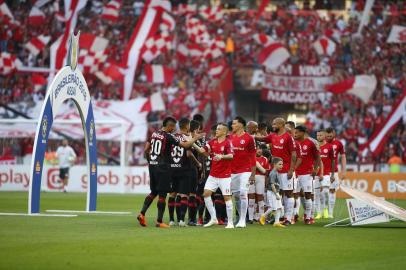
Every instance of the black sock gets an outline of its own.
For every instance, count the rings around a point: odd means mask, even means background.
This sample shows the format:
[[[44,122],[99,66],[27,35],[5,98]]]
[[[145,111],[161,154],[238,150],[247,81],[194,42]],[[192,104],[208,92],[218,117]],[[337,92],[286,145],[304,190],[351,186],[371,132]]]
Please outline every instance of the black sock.
[[[184,221],[188,206],[188,198],[186,197],[182,197],[180,203],[181,213],[180,220]]]
[[[162,194],[159,194],[159,197],[157,205],[158,210],[158,214],[157,221],[158,223],[162,223],[163,218],[165,210],[166,204],[166,193]]]
[[[196,222],[196,197],[194,196],[189,196],[189,210],[188,208],[189,214],[189,221],[194,222]]]
[[[204,201],[201,196],[198,197],[199,203],[198,213],[199,219],[203,219],[204,209],[205,211],[205,205]]]
[[[144,202],[141,212],[142,215],[145,215],[146,212],[150,206],[157,194],[151,193],[145,198]]]
[[[179,222],[181,219],[182,214],[181,203],[181,197],[179,195],[176,197],[175,204],[176,209],[177,221]]]
[[[169,197],[168,200],[168,208],[170,221],[174,221],[175,204],[175,198],[173,197]]]

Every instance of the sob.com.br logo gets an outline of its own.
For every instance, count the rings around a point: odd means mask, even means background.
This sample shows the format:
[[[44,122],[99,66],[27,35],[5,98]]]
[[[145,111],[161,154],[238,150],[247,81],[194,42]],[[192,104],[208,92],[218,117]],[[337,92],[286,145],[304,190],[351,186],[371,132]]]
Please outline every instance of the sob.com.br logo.
[[[53,190],[62,190],[63,188],[63,184],[59,176],[59,169],[55,168],[50,168],[49,170],[48,168],[47,179],[47,185],[48,189]]]

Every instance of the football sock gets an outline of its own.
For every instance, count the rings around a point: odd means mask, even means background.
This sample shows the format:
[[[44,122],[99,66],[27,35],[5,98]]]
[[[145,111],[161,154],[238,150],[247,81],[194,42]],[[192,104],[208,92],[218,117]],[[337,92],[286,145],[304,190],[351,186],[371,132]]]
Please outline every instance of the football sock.
[[[281,214],[281,210],[279,209],[277,209],[275,213],[275,223],[279,223],[279,221]]]
[[[286,203],[285,213],[285,217],[286,217],[288,221],[290,221],[292,217],[294,203],[294,199],[292,196],[291,198],[287,198]]]
[[[213,202],[210,196],[209,197],[205,197],[204,199],[207,210],[208,210],[212,220],[216,219],[216,215],[215,210],[213,204]]]
[[[329,196],[329,192],[328,188],[324,188],[322,192],[321,191],[321,196],[320,200],[321,204],[321,209],[323,212],[325,208],[326,209],[328,201]]]
[[[240,194],[239,192],[235,192],[234,194],[233,192],[233,196],[235,201],[236,210],[239,217],[241,212],[240,210],[242,209],[240,209],[241,205],[240,200]]]
[[[159,194],[159,198],[157,204],[158,212],[158,216],[157,221],[158,223],[162,223],[163,218],[165,210],[166,204],[166,194]]]
[[[225,205],[226,209],[227,217],[228,222],[233,222],[233,206],[231,198],[230,200],[226,201],[225,200]]]
[[[293,214],[295,215],[299,215],[300,208],[301,202],[300,198],[299,197],[295,199],[295,203],[294,210]]]
[[[196,211],[197,207],[196,202],[196,197],[194,196],[189,196],[189,221],[195,222],[196,220]]]
[[[204,209],[205,211],[205,206],[203,198],[200,196],[197,197],[199,201],[198,214],[199,218],[203,219]]]
[[[264,201],[262,200],[260,201],[258,201],[258,215],[261,216],[264,212]]]
[[[248,213],[249,219],[251,222],[254,218],[255,206],[255,199],[249,199],[248,202]]]
[[[334,208],[336,199],[336,195],[335,191],[334,193],[329,192],[328,197],[329,195],[329,215],[333,215]]]
[[[320,208],[320,198],[321,192],[320,194],[320,189],[318,188],[319,189],[315,189],[314,197],[314,201],[313,204],[314,202],[313,212],[318,214],[321,213]]]
[[[305,202],[305,213],[307,218],[309,218],[311,214],[312,202],[312,200],[310,199],[306,199]]]
[[[173,197],[169,197],[168,200],[168,207],[169,217],[170,221],[174,221],[175,204],[175,198]]]
[[[154,199],[156,196],[156,194],[151,193],[145,198],[144,202],[141,212],[142,215],[145,215],[146,212],[152,203]]]
[[[181,205],[181,196],[178,195],[176,198],[175,203],[176,211],[177,221],[180,221],[181,219],[182,212]]]
[[[240,215],[240,219],[238,219],[242,222],[245,222],[246,217],[247,213],[248,205],[248,195],[246,191],[240,191],[240,208],[241,210]]]
[[[182,197],[180,203],[180,207],[181,211],[180,212],[179,220],[185,221],[185,216],[187,211],[188,203],[188,198],[186,197]]]

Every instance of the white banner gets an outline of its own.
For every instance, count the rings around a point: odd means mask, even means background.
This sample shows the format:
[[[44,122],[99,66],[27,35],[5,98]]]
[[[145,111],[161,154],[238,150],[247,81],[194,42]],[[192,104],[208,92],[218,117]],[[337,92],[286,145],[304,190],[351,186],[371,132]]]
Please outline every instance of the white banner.
[[[96,134],[97,140],[113,140],[120,141],[123,126],[119,124],[97,124],[97,120],[110,121],[120,121],[124,123],[127,141],[135,141],[142,142],[146,140],[147,128],[146,112],[139,112],[147,100],[146,98],[139,98],[126,101],[114,101],[106,100],[93,102],[93,111],[96,124]],[[18,138],[31,137],[35,137],[36,124],[2,124],[0,126],[0,138],[11,137]],[[83,129],[81,124],[71,124],[67,125],[55,123],[52,128],[50,138],[57,138],[57,134],[52,131],[58,131],[63,133],[76,139],[83,139]],[[80,120],[79,112],[73,104],[67,103],[62,103],[59,108],[55,120]],[[9,104],[9,106],[25,113],[31,118],[38,119],[43,102],[38,102],[33,106],[22,101],[21,103]],[[6,119],[14,116],[9,114],[4,109],[0,109],[0,115],[4,113]]]
[[[405,43],[406,41],[406,28],[405,26],[393,25],[390,33],[387,40],[388,43]]]
[[[350,219],[352,226],[371,224],[389,222],[389,216],[377,209],[367,204],[362,201],[355,199],[347,199],[346,201]],[[383,200],[385,198],[379,198]]]
[[[149,182],[149,172],[147,166],[127,167],[123,170],[118,166],[98,166],[98,175],[97,179],[98,183],[98,193],[122,193],[145,194],[150,193]],[[26,165],[20,165],[8,166],[0,165],[0,191],[28,191],[29,187],[29,175],[30,167]],[[69,192],[87,192],[87,181],[86,166],[73,166],[69,172],[69,183],[66,189]],[[45,166],[42,176],[42,185],[41,190],[51,192],[62,192],[62,184],[59,178],[59,167]]]

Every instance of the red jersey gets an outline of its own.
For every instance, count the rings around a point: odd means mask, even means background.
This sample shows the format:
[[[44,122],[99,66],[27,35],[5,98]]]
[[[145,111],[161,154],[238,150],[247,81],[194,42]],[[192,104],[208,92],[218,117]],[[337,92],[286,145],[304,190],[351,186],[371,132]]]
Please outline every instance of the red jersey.
[[[295,141],[296,151],[297,159],[302,157],[302,151],[300,142],[297,140],[293,140]]]
[[[222,142],[218,142],[217,139],[213,139],[208,141],[204,147],[207,152],[210,152],[210,156],[212,160],[211,165],[210,174],[208,175],[218,178],[229,178],[231,175],[231,166],[232,160],[224,160],[216,161],[213,159],[216,154],[226,155],[229,154],[233,154],[232,146],[230,141],[226,139]]]
[[[302,161],[298,168],[296,170],[296,175],[304,175],[311,174],[313,170],[315,162],[316,159],[319,154],[319,150],[315,143],[312,139],[306,138],[304,140],[300,142],[302,157]]]
[[[256,175],[266,175],[270,173],[268,172],[272,169],[271,168],[270,164],[267,158],[263,156],[259,156],[261,157],[256,157],[256,161],[267,171],[265,173],[261,173],[257,168],[256,173]]]
[[[332,161],[335,158],[333,149],[331,144],[329,143],[323,144],[325,145],[320,146],[320,154],[321,160],[323,164],[323,171],[324,175],[330,175],[331,173],[331,165]]]
[[[287,132],[284,133],[280,135],[278,135],[274,133],[270,133],[265,139],[265,142],[271,144],[271,152],[273,157],[278,157],[282,159],[283,161],[283,168],[278,172],[281,173],[288,173],[289,170],[291,165],[291,160],[292,152],[297,150],[296,149],[296,145],[292,136]]]
[[[338,172],[338,159],[339,155],[341,155],[345,154],[345,150],[343,145],[340,140],[334,139],[331,143],[333,149],[335,161],[335,172]]]
[[[251,172],[252,167],[256,166],[256,148],[255,141],[253,137],[247,133],[242,134],[244,135],[238,136],[234,134],[230,136],[230,138],[234,154],[234,157],[232,161],[232,173],[235,174],[247,172]]]

